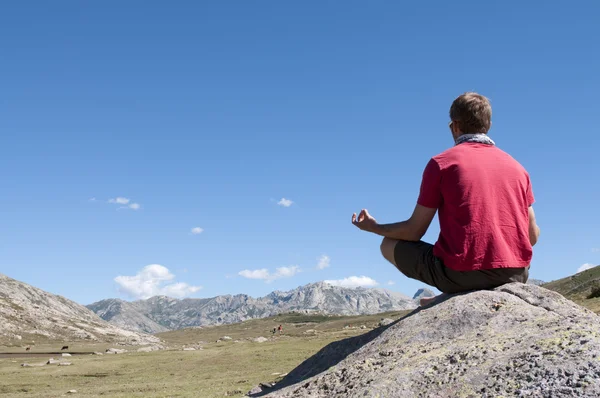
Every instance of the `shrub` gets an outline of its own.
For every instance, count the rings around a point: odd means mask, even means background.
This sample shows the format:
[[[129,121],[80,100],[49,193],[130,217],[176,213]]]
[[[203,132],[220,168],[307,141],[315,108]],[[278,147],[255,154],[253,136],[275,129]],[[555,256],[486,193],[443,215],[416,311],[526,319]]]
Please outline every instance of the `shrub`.
[[[588,297],[589,298],[595,298],[600,297],[600,280],[593,280],[591,284],[591,291]]]

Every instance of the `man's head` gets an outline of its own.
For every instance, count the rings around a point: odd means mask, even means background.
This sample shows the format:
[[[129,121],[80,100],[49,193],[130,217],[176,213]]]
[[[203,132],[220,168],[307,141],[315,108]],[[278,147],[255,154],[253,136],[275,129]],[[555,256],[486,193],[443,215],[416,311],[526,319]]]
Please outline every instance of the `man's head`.
[[[454,100],[450,109],[450,128],[455,139],[462,134],[471,134],[480,133],[487,134],[491,126],[491,121],[492,111],[490,102],[486,97],[473,92],[468,92],[461,95]]]

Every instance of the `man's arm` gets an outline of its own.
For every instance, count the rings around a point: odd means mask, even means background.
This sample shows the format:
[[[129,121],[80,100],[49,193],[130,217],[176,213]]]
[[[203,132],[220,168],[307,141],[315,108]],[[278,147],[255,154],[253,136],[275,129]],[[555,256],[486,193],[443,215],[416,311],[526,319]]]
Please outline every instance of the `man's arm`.
[[[532,246],[533,246],[537,243],[540,233],[540,229],[537,224],[536,221],[535,214],[532,206],[531,205],[528,209],[529,217],[529,239]]]
[[[374,233],[378,235],[397,240],[414,241],[419,241],[426,232],[437,210],[436,208],[430,208],[417,204],[411,216],[408,220],[396,223],[386,224],[380,224],[370,215],[366,209],[362,210],[357,218],[354,213],[352,219],[353,224],[363,230]]]

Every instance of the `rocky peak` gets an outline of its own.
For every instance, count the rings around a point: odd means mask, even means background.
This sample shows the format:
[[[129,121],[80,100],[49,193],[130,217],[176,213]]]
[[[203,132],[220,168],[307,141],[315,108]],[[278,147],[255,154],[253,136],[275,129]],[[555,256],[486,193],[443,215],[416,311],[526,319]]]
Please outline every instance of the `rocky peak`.
[[[417,290],[417,291],[413,296],[413,300],[420,300],[421,298],[428,297],[433,297],[436,295],[431,289],[425,288],[421,288]]]

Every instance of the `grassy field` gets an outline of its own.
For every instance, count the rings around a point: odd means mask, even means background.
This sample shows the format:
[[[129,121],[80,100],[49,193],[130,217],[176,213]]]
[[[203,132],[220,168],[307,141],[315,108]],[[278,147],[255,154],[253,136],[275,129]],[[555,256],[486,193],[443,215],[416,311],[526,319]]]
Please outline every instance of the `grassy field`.
[[[188,329],[158,334],[168,346],[166,350],[147,353],[130,352],[116,355],[77,355],[64,359],[72,362],[71,366],[48,365],[40,367],[20,367],[21,363],[25,362],[33,364],[47,361],[49,357],[27,358],[0,358],[0,397],[52,397],[69,396],[68,390],[78,390],[75,396],[92,397],[102,396],[113,397],[240,397],[260,382],[274,382],[324,346],[334,341],[364,333],[376,327],[382,317],[397,319],[409,312],[405,311],[366,316],[342,317],[296,315],[283,315],[231,325]],[[89,352],[106,350],[106,345],[69,345],[70,351]],[[61,343],[34,347],[37,352],[60,349]],[[270,331],[281,323],[284,334],[272,336]],[[14,347],[0,347],[0,352],[24,352]],[[257,343],[252,340],[261,336],[267,338],[267,342]],[[183,347],[203,347],[194,351],[182,351]],[[227,335],[231,340],[218,340]]]
[[[557,292],[569,299],[597,313],[600,313],[600,297],[589,298],[594,283],[600,282],[600,266],[598,266],[571,276],[547,283],[542,286],[544,287]]]

